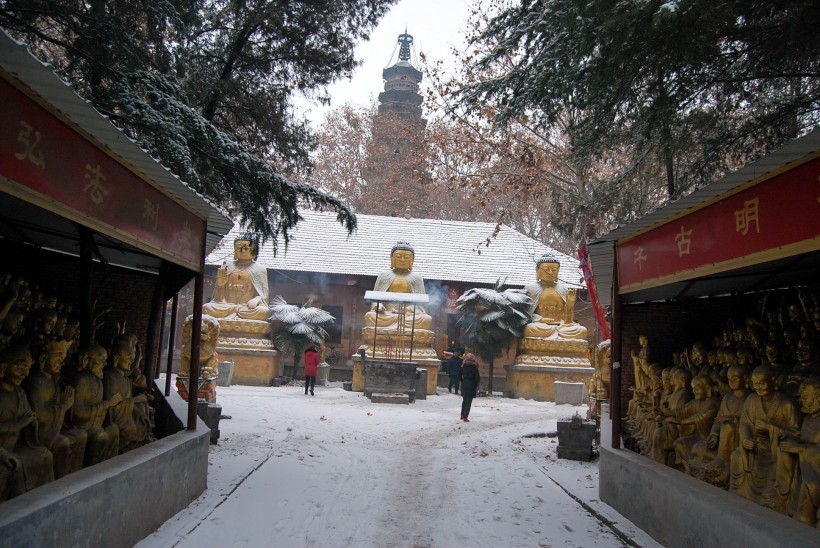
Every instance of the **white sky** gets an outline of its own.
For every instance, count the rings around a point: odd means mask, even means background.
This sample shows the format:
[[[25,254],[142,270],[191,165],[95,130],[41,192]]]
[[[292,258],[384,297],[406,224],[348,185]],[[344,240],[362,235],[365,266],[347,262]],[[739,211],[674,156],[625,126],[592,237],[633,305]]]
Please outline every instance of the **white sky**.
[[[452,45],[464,50],[464,33],[471,5],[476,0],[401,0],[385,15],[372,33],[369,41],[358,46],[355,53],[357,59],[364,62],[355,71],[351,80],[343,80],[329,87],[332,100],[330,108],[299,102],[308,112],[309,119],[316,125],[320,124],[324,113],[347,102],[366,106],[376,100],[379,92],[383,90],[382,69],[397,61],[397,49],[391,62],[390,56],[397,42],[398,35],[406,31],[414,37],[414,44],[417,54],[424,52],[430,62],[443,59],[447,65],[455,62],[451,52]]]
[[[271,387],[234,386],[217,388],[217,401],[232,419],[220,421],[220,444],[210,447],[207,491],[136,546],[140,548],[263,547],[349,548],[434,546],[439,547],[577,546],[620,547],[626,545],[611,529],[561,489],[566,489],[615,525],[619,532],[645,548],[659,547],[651,538],[598,498],[598,463],[557,459],[557,439],[527,435],[556,431],[557,420],[585,413],[587,408],[498,397],[475,399],[468,424],[459,420],[461,397],[441,389],[411,405],[373,404],[360,393],[344,391],[339,382],[316,387],[315,397],[304,395],[301,381],[293,386]]]

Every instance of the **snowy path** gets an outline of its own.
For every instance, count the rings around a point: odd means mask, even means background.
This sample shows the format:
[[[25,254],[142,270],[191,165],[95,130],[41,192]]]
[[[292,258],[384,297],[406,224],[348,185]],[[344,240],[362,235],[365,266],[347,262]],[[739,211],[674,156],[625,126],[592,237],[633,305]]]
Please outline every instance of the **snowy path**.
[[[524,436],[555,430],[557,418],[567,418],[582,408],[500,398],[476,399],[468,425],[458,421],[461,398],[445,392],[408,406],[371,403],[360,394],[342,391],[340,387],[317,387],[316,397],[305,396],[298,386],[271,388],[239,387],[219,388],[218,399],[232,419],[221,422],[222,440],[210,452],[209,488],[199,499],[137,546],[305,547],[540,546],[625,546],[624,533],[634,545],[653,546],[652,540],[597,499],[597,465],[554,459],[556,439]],[[617,525],[622,538],[558,486],[557,482]]]

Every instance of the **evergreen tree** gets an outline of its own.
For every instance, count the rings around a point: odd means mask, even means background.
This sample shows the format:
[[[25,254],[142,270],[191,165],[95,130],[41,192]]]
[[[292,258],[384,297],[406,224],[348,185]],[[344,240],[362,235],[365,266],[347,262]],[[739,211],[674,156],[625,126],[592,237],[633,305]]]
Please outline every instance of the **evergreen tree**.
[[[251,229],[269,238],[281,233],[287,242],[288,231],[298,222],[298,205],[335,210],[348,231],[355,227],[355,217],[341,202],[308,184],[293,182],[281,174],[310,168],[308,153],[316,144],[305,120],[295,118],[291,103],[294,93],[315,94],[317,99],[327,101],[324,89],[332,80],[350,75],[355,66],[354,45],[364,37],[395,0],[294,0],[181,0],[176,2],[144,0],[5,0],[0,3],[0,25],[17,38],[25,40],[37,56],[50,62],[78,91],[138,143],[191,186],[227,209]]]
[[[516,3],[496,2],[501,9],[478,34],[477,41],[493,43],[493,49],[476,61],[477,66],[498,70],[492,77],[459,89],[459,100],[474,108],[497,107],[497,120],[503,123],[527,116],[536,127],[550,128],[571,113],[573,120],[568,129],[576,155],[584,157],[600,156],[617,147],[627,147],[633,161],[612,178],[613,183],[653,164],[661,167],[670,198],[796,136],[820,120],[820,10],[811,0],[735,0],[718,2],[703,0],[650,0],[638,2],[614,2],[603,0],[524,0]]]

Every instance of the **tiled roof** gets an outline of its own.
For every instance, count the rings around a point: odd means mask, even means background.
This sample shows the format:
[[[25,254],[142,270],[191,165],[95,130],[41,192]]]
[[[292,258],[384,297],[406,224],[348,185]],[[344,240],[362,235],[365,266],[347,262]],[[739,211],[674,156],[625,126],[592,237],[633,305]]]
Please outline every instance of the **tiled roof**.
[[[581,275],[576,258],[563,254],[504,225],[492,240],[495,223],[450,221],[379,216],[358,214],[358,230],[349,236],[337,221],[335,214],[309,211],[301,211],[303,218],[292,233],[289,245],[286,249],[280,239],[277,257],[273,257],[273,242],[265,242],[256,261],[273,270],[375,276],[388,268],[391,249],[399,240],[407,240],[415,249],[414,271],[427,280],[488,284],[505,278],[508,286],[522,286],[535,280],[535,262],[546,252],[551,251],[557,255],[561,263],[560,279],[566,283],[579,287]],[[217,265],[232,258],[234,236],[243,229],[235,227],[206,259],[206,264]]]

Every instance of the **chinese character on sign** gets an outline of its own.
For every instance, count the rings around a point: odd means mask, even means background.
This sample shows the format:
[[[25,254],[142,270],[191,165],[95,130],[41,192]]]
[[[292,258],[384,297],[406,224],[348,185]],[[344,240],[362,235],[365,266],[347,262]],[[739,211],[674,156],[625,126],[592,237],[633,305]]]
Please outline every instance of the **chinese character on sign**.
[[[158,221],[159,205],[152,202],[148,199],[144,199],[144,203],[143,218],[147,220],[151,225],[154,231],[156,230]]]
[[[742,209],[735,211],[736,231],[745,236],[748,232],[752,224],[754,223],[756,233],[760,232],[758,216],[759,198],[753,198],[755,199],[745,201]]]
[[[639,247],[634,253],[635,259],[633,261],[639,265],[639,270],[642,270],[642,263],[647,261],[647,257],[642,247]]]
[[[686,231],[682,225],[680,232],[675,236],[675,240],[677,243],[679,252],[679,256],[686,255],[690,254],[691,245],[691,241],[692,229]]]
[[[41,150],[37,150],[41,137],[40,131],[32,131],[33,127],[24,121],[20,121],[21,128],[18,137],[17,141],[22,144],[22,151],[15,153],[15,157],[20,160],[28,160],[41,169],[45,169],[45,164],[43,155]]]
[[[108,191],[102,183],[106,181],[106,177],[102,174],[100,165],[98,164],[94,167],[87,163],[85,167],[86,171],[84,177],[87,182],[84,188],[84,191],[90,193],[91,199],[96,205],[101,204],[108,193]]]

